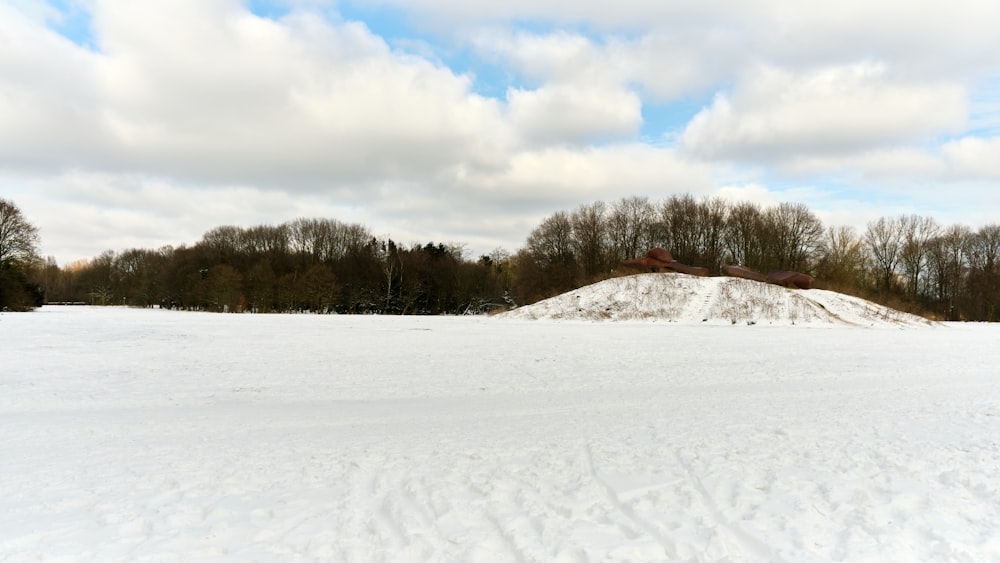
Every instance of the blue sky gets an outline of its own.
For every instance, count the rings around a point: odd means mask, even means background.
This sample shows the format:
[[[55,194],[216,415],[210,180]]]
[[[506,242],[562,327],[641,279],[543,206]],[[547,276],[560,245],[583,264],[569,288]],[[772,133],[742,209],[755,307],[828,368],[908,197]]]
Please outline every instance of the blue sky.
[[[122,0],[5,0],[0,6],[0,90],[0,194],[14,200],[41,229],[42,252],[64,263],[112,250],[192,243],[216,225],[274,223],[316,214],[358,223],[405,243],[433,241],[463,243],[472,257],[499,247],[515,251],[544,216],[597,200],[612,203],[633,194],[660,200],[678,192],[774,205],[789,200],[807,204],[827,224],[863,227],[878,216],[915,213],[974,227],[1000,220],[1000,39],[990,23],[1000,21],[1000,7],[986,0],[957,0],[944,6],[889,0],[838,3],[820,10],[788,0],[748,4],[732,0],[686,2],[510,0],[504,3],[470,0],[276,1],[202,0],[138,3]]]
[[[48,2],[51,9],[45,22],[50,28],[78,45],[89,47],[93,47],[93,36],[91,30],[90,12],[85,9],[78,3],[70,0]]]

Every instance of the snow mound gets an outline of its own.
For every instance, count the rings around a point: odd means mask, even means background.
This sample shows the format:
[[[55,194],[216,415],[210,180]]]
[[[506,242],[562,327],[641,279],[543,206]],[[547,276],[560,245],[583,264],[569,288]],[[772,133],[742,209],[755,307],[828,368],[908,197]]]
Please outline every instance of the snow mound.
[[[696,324],[838,325],[868,327],[924,327],[933,325],[928,320],[862,299],[826,290],[795,290],[751,280],[729,277],[699,277],[676,273],[648,273],[610,279],[501,314],[506,318],[535,320],[550,319],[595,321],[646,320]]]

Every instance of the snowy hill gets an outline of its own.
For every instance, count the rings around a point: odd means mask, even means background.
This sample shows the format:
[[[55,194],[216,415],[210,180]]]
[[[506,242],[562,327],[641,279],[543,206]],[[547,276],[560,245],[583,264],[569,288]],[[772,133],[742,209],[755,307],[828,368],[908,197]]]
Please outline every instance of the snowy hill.
[[[823,290],[794,290],[750,280],[730,277],[699,277],[676,273],[650,273],[610,279],[504,313],[502,317],[522,319],[605,320],[642,320],[663,321],[691,324],[840,325],[870,327],[901,327],[932,326],[930,321],[858,298]]]

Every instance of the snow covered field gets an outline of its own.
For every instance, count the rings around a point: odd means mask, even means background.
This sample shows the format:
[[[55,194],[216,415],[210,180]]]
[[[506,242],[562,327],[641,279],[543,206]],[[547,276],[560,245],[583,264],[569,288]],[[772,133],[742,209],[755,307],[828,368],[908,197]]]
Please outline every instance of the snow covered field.
[[[0,314],[0,560],[129,561],[261,560],[380,561],[1000,561],[1000,326],[952,324],[906,329],[637,322],[531,321],[503,318],[222,315],[118,308],[48,307],[28,314]]]

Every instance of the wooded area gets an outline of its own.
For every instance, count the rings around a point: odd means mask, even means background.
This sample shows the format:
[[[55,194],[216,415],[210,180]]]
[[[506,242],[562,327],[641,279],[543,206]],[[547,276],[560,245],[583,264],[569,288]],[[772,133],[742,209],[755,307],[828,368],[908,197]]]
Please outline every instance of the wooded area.
[[[707,269],[716,276],[725,264],[736,264],[763,272],[775,269],[804,272],[816,277],[816,287],[855,295],[900,309],[942,320],[1000,320],[1000,226],[992,224],[975,231],[964,225],[943,226],[930,217],[911,215],[883,217],[869,223],[863,232],[847,226],[827,227],[803,204],[786,203],[767,208],[751,202],[730,203],[720,199],[697,199],[689,195],[677,195],[656,203],[644,197],[626,197],[609,206],[599,201],[547,217],[529,236],[525,247],[517,255],[516,296],[527,302],[568,290],[620,272],[611,272],[621,260],[641,255],[650,247],[667,248],[678,262]]]
[[[524,246],[513,254],[500,249],[472,260],[464,258],[461,246],[433,243],[404,245],[387,237],[377,237],[366,227],[330,219],[301,218],[278,226],[223,226],[210,230],[194,246],[109,251],[88,261],[61,267],[52,260],[34,262],[31,278],[44,288],[48,302],[77,302],[238,312],[278,312],[301,311],[350,313],[439,314],[479,313],[530,303],[609,277],[632,273],[619,262],[642,255],[651,247],[667,248],[677,261],[720,275],[723,265],[734,264],[765,272],[776,269],[804,272],[816,277],[816,286],[855,295],[941,320],[1000,320],[1000,225],[990,225],[974,230],[962,225],[943,226],[930,217],[904,215],[871,221],[863,232],[849,226],[826,227],[806,206],[790,202],[767,208],[751,202],[732,203],[718,198],[699,199],[684,193],[657,202],[645,197],[627,197],[610,204],[598,201],[549,215],[530,233]]]
[[[60,268],[51,261],[46,264],[42,276],[49,301],[145,306],[235,312],[315,312],[407,314],[481,313],[505,304],[502,266],[485,257],[476,262],[463,261],[460,248],[430,243],[405,247],[388,238],[377,238],[365,227],[329,219],[302,219],[276,226],[263,225],[247,228],[224,226],[209,231],[195,246],[167,247],[155,250],[131,249],[118,253],[109,251],[85,263]]]

